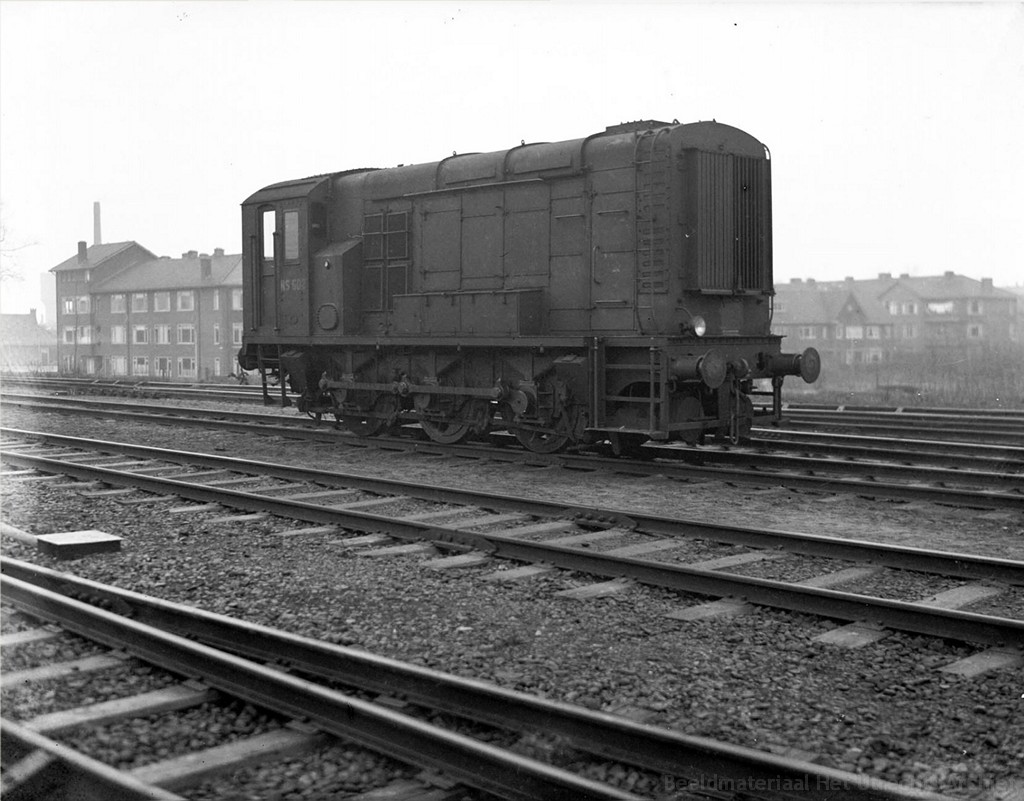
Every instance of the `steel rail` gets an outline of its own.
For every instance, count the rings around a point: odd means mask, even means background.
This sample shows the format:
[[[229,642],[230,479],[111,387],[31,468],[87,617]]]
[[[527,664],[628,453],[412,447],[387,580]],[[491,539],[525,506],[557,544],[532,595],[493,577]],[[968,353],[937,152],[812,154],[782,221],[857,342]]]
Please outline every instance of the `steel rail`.
[[[2,794],[5,801],[38,801],[43,798],[53,801],[186,801],[183,797],[169,791],[141,782],[130,775],[89,757],[61,743],[46,737],[5,717],[0,722],[0,746],[7,758],[37,753],[44,756],[35,764],[27,767],[23,774],[18,768],[18,762],[3,774]]]
[[[787,402],[783,404],[783,411],[791,410],[798,411],[804,410],[842,412],[846,411],[855,412],[887,412],[895,414],[948,415],[966,415],[975,417],[988,416],[1007,417],[1024,421],[1024,408],[997,409],[989,408],[968,408],[913,406],[908,405],[892,406],[844,404],[808,403],[800,402]]]
[[[941,446],[933,439],[919,440],[921,450],[915,450],[903,439],[898,444],[904,453],[894,450],[893,440],[845,435],[832,436],[812,431],[785,431],[773,429],[755,429],[764,438],[750,442],[759,463],[766,463],[770,460],[796,458],[791,454],[766,454],[763,449],[780,447],[790,451],[806,450],[837,457],[851,457],[887,462],[884,468],[897,476],[906,474],[909,465],[893,466],[893,462],[920,456],[956,470],[925,476],[934,480],[967,478],[973,481],[1006,482],[1011,487],[1017,480],[1024,488],[1024,476],[1012,477],[1013,470],[1024,470],[1024,448],[968,445],[963,442],[942,442]],[[132,404],[76,398],[57,398],[3,393],[4,404],[32,409],[41,405],[80,408],[85,403],[87,411],[98,410],[115,411],[122,415],[163,424],[182,422],[187,425],[206,425],[212,420],[227,425],[240,422],[246,431],[254,423],[282,425],[280,416],[208,409],[183,409]],[[696,449],[651,445],[647,447],[651,456],[693,462],[722,461],[739,461],[753,458],[749,451],[707,448]],[[863,465],[816,460],[813,465],[826,469],[831,466],[848,471],[877,472],[877,465]],[[876,442],[878,447],[854,444],[859,439]],[[177,417],[184,412],[200,419]],[[322,435],[331,429],[311,428]],[[961,469],[966,465],[974,466],[972,473]],[[300,418],[307,429],[314,424]],[[808,465],[798,464],[795,469],[806,470]]]
[[[750,451],[737,450],[741,454],[745,453],[748,459],[754,454],[758,459],[773,452],[788,451],[806,457],[827,457],[837,460],[865,460],[875,463],[894,465],[892,469],[913,470],[916,465],[946,468],[953,471],[952,475],[967,477],[972,483],[985,473],[998,475],[1001,481],[1010,481],[1015,473],[1024,473],[1024,449],[1020,449],[1022,454],[1019,460],[986,455],[961,454],[944,450],[913,449],[905,448],[902,441],[889,440],[887,445],[863,445],[845,444],[832,439],[815,442],[794,437],[783,438],[781,434],[777,439],[765,437],[749,443]],[[845,468],[851,465],[849,461],[837,462],[837,467]],[[1024,484],[1024,475],[1018,475],[1015,480]]]
[[[905,476],[909,468],[855,462],[840,464],[833,460],[775,455],[768,457],[788,466],[790,471],[762,472],[755,463],[742,468],[702,466],[683,462],[683,456],[698,460],[705,457],[705,451],[654,447],[651,452],[672,458],[671,463],[659,462],[658,471],[683,480],[705,477],[757,485],[786,486],[824,492],[850,492],[871,497],[911,499],[971,507],[1024,509],[1024,478],[1012,475],[919,468],[930,480],[967,484],[976,477],[979,483],[996,483],[1010,488],[1010,492],[910,483],[889,483],[875,480],[877,474]],[[209,418],[173,417],[167,414],[156,416],[125,410],[117,415],[161,424],[206,427],[214,420],[218,428],[252,433],[255,420],[260,421],[259,431],[264,434],[278,434],[286,438],[315,440],[336,439],[366,447],[410,449],[444,448],[446,453],[518,461],[525,459],[522,451],[503,452],[499,449],[476,445],[439,446],[428,442],[410,442],[397,438],[362,438],[335,434],[323,428],[300,427],[294,424],[261,424],[264,418],[272,420],[270,416],[260,415],[255,418],[239,413],[203,410]],[[607,457],[582,454],[527,455],[526,459],[585,468],[650,474],[653,468],[643,461],[611,460]],[[833,474],[837,469],[861,473],[865,478],[849,478]],[[709,450],[705,459],[736,459],[732,456],[716,456]],[[87,415],[106,416],[100,412],[84,410]]]
[[[890,460],[908,458],[920,454],[926,456],[945,456],[955,461],[960,458],[1010,463],[1024,465],[1024,447],[1019,446],[983,444],[958,441],[943,441],[931,439],[905,439],[894,440],[890,438],[805,430],[788,430],[784,427],[754,427],[751,443],[752,447],[769,447],[780,443],[787,447],[838,448],[842,453],[848,448],[884,453]]]
[[[613,508],[570,506],[555,502],[500,494],[261,462],[214,455],[0,428],[0,433],[41,438],[59,445],[100,450],[183,465],[215,468],[291,481],[384,494],[402,495],[434,503],[455,503],[550,518],[562,518],[592,527],[622,527],[667,537],[682,537],[859,562],[868,562],[884,566],[1024,586],[1024,562],[994,557],[940,551],[772,529],[736,526],[691,519],[669,517]],[[19,454],[0,448],[4,461],[49,472],[71,474],[88,480],[97,479],[159,493],[183,494],[182,487],[192,487],[192,499],[217,502],[235,498],[227,490],[95,466],[77,464],[43,456]],[[376,521],[378,517],[364,513],[353,514],[352,528],[366,528],[368,519]],[[325,509],[313,504],[290,502],[301,508]],[[422,523],[420,531],[433,531],[437,527]],[[248,499],[261,497],[243,493]],[[289,501],[285,496],[274,501]]]
[[[408,764],[438,770],[470,786],[510,799],[636,799],[636,796],[424,722],[220,650],[86,604],[5,575],[0,577],[5,600],[40,618],[49,619],[88,638],[128,652],[169,671],[196,678],[231,695],[288,716],[306,718],[318,728],[336,736],[350,738]]]
[[[774,468],[791,471],[826,473],[830,471],[851,472],[875,478],[883,477],[908,479],[908,473],[917,480],[937,483],[944,482],[991,487],[995,486],[1024,491],[1024,475],[1016,475],[1007,471],[955,470],[943,467],[919,465],[908,466],[878,461],[880,451],[873,454],[876,460],[855,462],[816,458],[802,455],[771,453],[760,451],[756,453],[733,451],[700,450],[686,452],[685,458],[703,465],[710,463],[743,463],[746,469]]]
[[[1006,424],[1020,430],[1024,425],[1024,410],[981,410],[948,408],[884,407],[856,406],[829,407],[801,406],[794,404],[788,404],[783,406],[783,413],[810,417],[827,417],[831,419],[900,419],[912,421],[943,422],[954,421],[960,424],[973,425]]]
[[[837,431],[847,430],[918,437],[930,435],[950,437],[954,436],[966,441],[999,444],[1013,443],[1018,446],[1024,444],[1024,432],[1018,424],[993,427],[976,427],[947,425],[940,421],[901,419],[890,419],[846,418],[839,413],[832,417],[789,414],[784,413],[782,423],[784,427],[822,429]]]
[[[923,605],[658,562],[593,553],[585,550],[522,540],[493,533],[481,533],[463,529],[322,506],[222,488],[206,487],[175,480],[135,475],[97,467],[49,461],[49,472],[59,472],[116,484],[128,484],[155,492],[168,492],[197,501],[219,503],[239,509],[266,512],[286,518],[339,526],[358,531],[384,532],[398,540],[434,542],[445,548],[449,544],[518,561],[550,564],[560,568],[615,578],[625,577],[646,584],[704,596],[738,598],[759,605],[850,621],[868,621],[903,631],[990,645],[1024,645],[1024,621],[930,607]]]
[[[0,560],[1,573],[64,595],[106,604],[111,610],[160,629],[184,633],[195,640],[261,661],[283,662],[297,672],[371,691],[400,696],[414,703],[496,726],[526,728],[566,737],[576,748],[650,770],[700,781],[771,781],[811,787],[835,786],[832,800],[919,798],[919,791],[756,750],[642,724],[619,717],[402,662],[362,650],[331,644],[110,586],[5,557]]]
[[[82,379],[29,379],[4,376],[2,383],[6,386],[17,386],[33,388],[39,391],[93,392],[103,394],[111,393],[156,396],[163,393],[169,396],[218,399],[247,403],[263,404],[262,388],[258,386],[232,385],[207,385],[207,386],[146,381],[106,381]]]

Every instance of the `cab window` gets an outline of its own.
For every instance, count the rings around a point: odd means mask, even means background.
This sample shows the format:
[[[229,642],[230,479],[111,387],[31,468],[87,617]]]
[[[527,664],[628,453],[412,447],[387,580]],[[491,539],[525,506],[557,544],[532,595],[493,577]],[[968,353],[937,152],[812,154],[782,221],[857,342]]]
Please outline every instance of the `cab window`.
[[[276,230],[275,219],[275,211],[271,209],[262,210],[261,218],[262,238],[262,256],[264,260],[273,261],[274,257],[274,235]]]
[[[286,211],[283,216],[284,218],[284,259],[287,261],[294,261],[299,259],[299,213],[296,209],[295,211]]]

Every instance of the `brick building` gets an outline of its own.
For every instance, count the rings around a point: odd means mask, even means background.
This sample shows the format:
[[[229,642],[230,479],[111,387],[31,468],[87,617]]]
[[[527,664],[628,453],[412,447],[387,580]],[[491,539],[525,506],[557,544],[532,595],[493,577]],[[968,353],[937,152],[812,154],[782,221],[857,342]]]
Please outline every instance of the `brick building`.
[[[786,336],[786,349],[813,347],[819,351],[825,364],[848,365],[876,363],[886,359],[894,337],[893,322],[876,296],[877,287],[868,285],[873,282],[823,282],[795,280],[789,284],[776,288],[772,332]]]
[[[39,324],[35,309],[31,309],[28,314],[0,314],[0,372],[39,373],[57,372],[57,339],[54,332],[45,328]]]
[[[915,277],[882,273],[875,279],[828,282],[796,279],[776,287],[773,332],[786,336],[785,349],[797,351],[809,346],[817,348],[825,365],[877,364],[921,354],[946,357],[976,355],[1022,342],[1021,320],[1014,294],[994,287],[991,279],[978,280],[946,271],[942,276]]]
[[[242,328],[241,254],[230,255],[217,248],[212,255],[189,251],[179,259],[159,258],[134,242],[89,246],[80,241],[78,255],[52,268],[57,280],[57,325],[60,347],[59,360],[62,372],[101,376],[199,380],[228,376],[235,370],[235,354],[241,342]]]

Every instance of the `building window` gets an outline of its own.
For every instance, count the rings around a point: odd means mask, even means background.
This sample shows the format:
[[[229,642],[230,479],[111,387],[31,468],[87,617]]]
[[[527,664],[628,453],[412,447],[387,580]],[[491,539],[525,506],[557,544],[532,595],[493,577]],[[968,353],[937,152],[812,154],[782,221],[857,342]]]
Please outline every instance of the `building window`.
[[[917,337],[917,326],[912,324],[908,324],[903,327],[904,337],[908,339],[912,339]]]
[[[126,299],[124,294],[112,294],[110,300],[112,313],[124,313],[126,310]]]
[[[844,338],[844,326],[840,325],[835,325],[835,339],[840,340]]]
[[[220,311],[220,294],[219,290],[214,290],[212,296],[212,307],[214,311]]]
[[[880,339],[880,330],[878,326],[866,326],[865,331],[865,337],[868,339]]]
[[[115,325],[111,327],[111,344],[126,344],[126,330],[124,325]]]
[[[170,301],[170,292],[155,292],[153,296],[154,304],[153,303],[154,312],[169,312],[171,308]]]
[[[148,357],[137,357],[139,356],[133,358],[133,375],[140,376],[148,376],[149,374]]]
[[[931,302],[927,304],[927,313],[940,315],[951,314],[954,312],[954,301],[947,301],[945,302]]]
[[[190,291],[181,291],[177,293],[177,307],[178,311],[184,311],[189,312],[194,310],[195,304],[195,299],[194,292]]]
[[[171,378],[171,360],[166,357],[161,357],[156,360],[156,376],[164,378]]]
[[[91,326],[79,326],[77,330],[78,342],[81,344],[91,344]]]
[[[242,310],[243,307],[242,303],[243,297],[243,293],[242,289],[233,289],[231,299],[231,309],[237,311]]]
[[[113,375],[118,376],[123,376],[127,374],[127,359],[123,356],[110,356],[110,370]]]
[[[863,326],[846,326],[845,338],[850,339],[861,339],[864,337]]]
[[[132,340],[134,344],[148,344],[148,330],[146,326],[133,326],[133,338]]]
[[[154,343],[160,345],[167,345],[171,344],[170,337],[170,325],[157,325],[153,327],[154,335]]]
[[[973,315],[980,315],[982,312],[982,304],[980,300],[972,300],[969,304],[969,313]]]
[[[799,339],[816,339],[816,332],[814,327],[810,326],[801,326],[799,330]]]
[[[74,314],[76,306],[75,302],[75,298],[71,297],[66,297],[62,299],[62,312],[65,314]]]
[[[232,343],[235,345],[242,345],[243,329],[243,324],[239,323],[233,323],[232,328]]]
[[[195,344],[195,329],[193,325],[189,324],[183,324],[178,326],[177,333],[177,338],[178,344]]]
[[[196,375],[196,371],[195,360],[190,357],[178,357],[178,377],[189,377],[194,378]]]
[[[90,310],[90,300],[89,296],[79,296],[77,299],[77,312],[80,314],[88,314]]]
[[[977,339],[982,337],[983,330],[981,324],[973,324],[968,326],[968,337],[973,339]]]
[[[147,297],[146,293],[133,293],[132,297],[131,308],[132,312],[145,312],[148,310]]]
[[[912,302],[906,302],[902,304],[902,313],[905,315],[917,315],[917,308],[916,303]]]
[[[65,327],[63,330],[63,342],[66,344],[75,344],[75,327]]]
[[[222,363],[220,358],[214,358],[214,375],[219,378],[222,374],[221,369],[222,371]]]
[[[213,341],[214,345],[220,345],[220,328],[219,324],[214,324],[213,331]]]

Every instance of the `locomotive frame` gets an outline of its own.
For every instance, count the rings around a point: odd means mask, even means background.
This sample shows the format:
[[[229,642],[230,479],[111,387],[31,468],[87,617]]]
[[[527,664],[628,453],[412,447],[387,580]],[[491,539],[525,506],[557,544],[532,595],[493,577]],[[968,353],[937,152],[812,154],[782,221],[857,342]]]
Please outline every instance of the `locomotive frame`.
[[[780,419],[784,375],[815,381],[821,365],[815,350],[783,355],[779,336],[771,335],[772,283],[770,159],[766,147],[743,131],[713,122],[684,124],[646,121],[613,126],[584,139],[523,145],[495,153],[453,155],[436,163],[334,173],[272,185],[242,203],[244,327],[239,366],[260,371],[268,401],[268,376],[279,375],[283,402],[286,382],[300,397],[299,410],[317,418],[330,414],[357,433],[368,436],[415,421],[436,441],[450,443],[497,428],[507,429],[532,451],[553,452],[570,445],[609,439],[618,451],[630,450],[647,440],[699,442],[708,434],[734,442],[747,435],[755,421]]]

